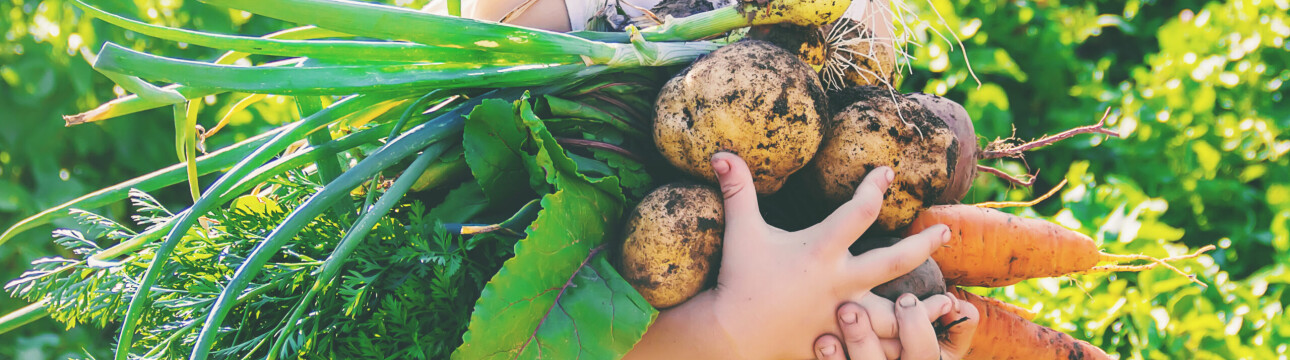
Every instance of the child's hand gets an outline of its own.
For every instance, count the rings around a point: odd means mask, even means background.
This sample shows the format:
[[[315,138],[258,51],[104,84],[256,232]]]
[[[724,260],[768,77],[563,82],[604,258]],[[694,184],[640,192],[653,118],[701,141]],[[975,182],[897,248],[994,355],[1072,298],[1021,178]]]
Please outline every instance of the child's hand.
[[[845,343],[832,334],[823,335],[815,341],[816,360],[852,360],[885,359],[920,360],[958,360],[963,358],[967,352],[979,320],[977,309],[968,302],[956,299],[950,294],[933,296],[921,302],[909,293],[901,297],[899,306],[881,297],[870,294],[861,300],[860,304],[848,303],[838,309],[838,325]],[[943,336],[938,338],[932,323],[944,326],[951,325]],[[912,306],[904,306],[907,300]]]
[[[791,233],[767,225],[761,217],[751,174],[743,159],[728,153],[718,153],[712,160],[725,200],[726,228],[717,287],[710,292],[714,315],[741,356],[749,358],[811,358],[811,350],[801,345],[813,343],[819,334],[833,332],[836,325],[835,310],[838,304],[863,297],[871,288],[909,272],[923,263],[932,253],[949,239],[948,227],[940,226],[933,227],[887,248],[876,249],[854,257],[847,249],[875,220],[882,203],[883,196],[895,173],[889,168],[874,169],[861,183],[852,199],[840,207],[823,222],[807,229]]]
[[[858,188],[852,199],[840,207],[823,222],[805,230],[790,233],[767,225],[761,217],[751,173],[743,160],[729,153],[717,153],[712,160],[724,197],[726,224],[717,286],[699,294],[679,306],[664,310],[627,357],[631,359],[664,359],[687,358],[727,359],[806,359],[815,357],[812,345],[820,334],[837,332],[837,305],[865,297],[870,289],[913,270],[949,239],[948,227],[935,226],[886,248],[875,249],[853,257],[847,249],[875,220],[882,203],[882,197],[895,174],[886,167],[872,170]]]

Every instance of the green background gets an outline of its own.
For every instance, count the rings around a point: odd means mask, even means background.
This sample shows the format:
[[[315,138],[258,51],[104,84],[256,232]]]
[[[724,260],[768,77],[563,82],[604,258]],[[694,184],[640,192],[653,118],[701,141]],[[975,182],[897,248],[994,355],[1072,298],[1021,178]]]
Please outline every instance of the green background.
[[[1028,200],[1064,179],[1071,181],[1056,197],[1031,208],[1010,210],[1029,216],[1046,218],[1093,236],[1107,253],[1176,256],[1212,243],[1220,249],[1178,266],[1209,286],[1203,288],[1168,270],[1031,280],[1011,287],[982,291],[1038,312],[1036,320],[1127,358],[1285,359],[1290,327],[1283,313],[1290,276],[1290,135],[1290,109],[1283,83],[1290,80],[1290,0],[1173,1],[1019,1],[997,2],[931,0],[905,3],[928,23],[910,22],[912,66],[906,70],[902,90],[943,94],[964,104],[984,142],[1001,138],[1029,139],[1093,123],[1110,107],[1109,125],[1125,134],[1123,138],[1085,135],[1027,155],[1024,161],[985,162],[1015,174],[1040,171],[1034,190],[1014,187],[983,174],[965,202]],[[176,162],[170,111],[158,110],[66,129],[59,116],[84,111],[116,96],[114,86],[86,64],[105,40],[161,55],[211,60],[217,51],[147,38],[81,16],[65,1],[0,0],[0,189],[0,227],[77,196]],[[192,1],[172,0],[106,2],[105,9],[153,23],[223,33],[262,34],[285,28],[286,24]],[[103,355],[115,333],[82,326],[67,331],[57,323],[42,321],[0,336],[0,358],[40,359]],[[290,102],[272,97],[234,118],[234,125],[209,141],[208,148],[221,147],[296,116]],[[60,251],[50,240],[50,226],[31,231],[0,247],[0,280],[16,279],[32,260]],[[225,111],[230,97],[211,98],[198,123],[211,127]],[[186,188],[177,186],[155,193],[165,204],[181,207],[189,200]],[[0,313],[25,304],[0,294]],[[129,217],[124,202],[104,210],[119,219]],[[958,34],[967,50],[966,58],[947,30]],[[418,7],[426,1],[396,1],[398,5]]]

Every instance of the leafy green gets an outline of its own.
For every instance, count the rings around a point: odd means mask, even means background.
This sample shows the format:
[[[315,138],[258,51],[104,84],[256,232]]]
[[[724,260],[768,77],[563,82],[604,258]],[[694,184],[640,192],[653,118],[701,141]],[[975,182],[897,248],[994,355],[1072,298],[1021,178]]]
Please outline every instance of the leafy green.
[[[532,358],[542,356],[571,359],[585,354],[592,358],[617,357],[629,350],[644,332],[656,313],[605,261],[601,245],[613,234],[621,213],[624,200],[614,177],[590,180],[578,173],[576,163],[566,155],[526,101],[520,100],[510,120],[523,123],[537,147],[537,153],[524,159],[537,167],[554,192],[543,196],[542,209],[527,231],[527,236],[516,244],[515,257],[507,261],[485,288],[472,316],[469,330],[464,337],[464,344],[453,354],[454,358]]]
[[[524,165],[524,157],[529,155],[525,147],[531,147],[527,132],[522,123],[516,120],[514,107],[510,101],[495,100],[486,100],[469,114],[463,132],[463,144],[466,160],[480,187],[491,202],[499,206],[509,205],[530,197],[525,195],[532,193],[523,181],[531,178],[530,183],[537,183],[543,180],[539,177],[530,177]]]

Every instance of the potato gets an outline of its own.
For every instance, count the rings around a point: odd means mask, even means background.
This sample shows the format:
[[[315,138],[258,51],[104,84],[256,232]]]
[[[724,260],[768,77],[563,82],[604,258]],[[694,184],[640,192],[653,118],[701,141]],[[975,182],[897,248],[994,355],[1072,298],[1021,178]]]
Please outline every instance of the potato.
[[[813,70],[788,51],[763,41],[745,40],[721,48],[694,63],[664,85],[656,102],[656,115],[654,123],[654,141],[659,150],[672,165],[692,175],[716,183],[716,178],[710,163],[710,157],[719,151],[729,151],[742,157],[747,163],[753,175],[757,192],[761,194],[773,193],[781,187],[787,176],[802,168],[816,152],[822,140],[827,99]]]
[[[865,86],[847,89],[833,94],[832,102],[836,107],[825,142],[807,170],[814,181],[808,183],[817,190],[818,197],[833,205],[839,205],[851,198],[856,188],[870,170],[882,166],[889,166],[895,170],[895,178],[887,193],[874,228],[890,232],[908,225],[922,209],[935,203],[949,186],[950,174],[957,166],[959,145],[953,132],[946,123],[918,102],[897,94],[893,95],[886,88]]]
[[[893,14],[890,2],[883,0],[869,0],[865,1],[853,1],[847,10],[837,22],[825,27],[827,43],[827,61],[821,74],[827,90],[832,91],[858,86],[878,86],[895,88],[900,74],[897,68],[897,52],[893,30]]]
[[[790,24],[775,24],[750,27],[746,38],[750,39],[767,41],[792,53],[818,73],[822,69],[826,61],[826,51],[824,35],[819,26],[802,26]]]
[[[718,190],[712,186],[690,183],[673,183],[657,188],[647,195],[631,214],[626,224],[619,264],[622,275],[652,306],[662,309],[680,304],[704,289],[707,283],[714,282],[719,265],[720,252],[724,228],[723,198]]]

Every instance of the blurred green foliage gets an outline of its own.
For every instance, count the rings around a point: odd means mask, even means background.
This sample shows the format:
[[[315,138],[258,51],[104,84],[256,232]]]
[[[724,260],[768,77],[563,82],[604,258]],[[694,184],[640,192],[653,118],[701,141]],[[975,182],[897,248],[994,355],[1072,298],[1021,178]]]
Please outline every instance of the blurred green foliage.
[[[1027,155],[1026,159],[987,163],[1015,173],[1041,171],[1034,190],[1015,188],[988,176],[980,177],[967,202],[1028,199],[1066,179],[1070,181],[1059,197],[1016,212],[1052,220],[1094,236],[1108,253],[1176,256],[1208,244],[1219,245],[1218,251],[1178,266],[1210,286],[1202,288],[1167,270],[1036,280],[984,292],[1038,311],[1038,321],[1131,359],[1182,358],[1215,359],[1286,359],[1290,325],[1283,313],[1290,276],[1290,143],[1290,111],[1282,84],[1290,80],[1290,0],[1214,0],[1008,1],[928,0],[968,48],[967,55],[924,25],[911,28],[923,46],[908,49],[916,59],[901,88],[944,95],[964,103],[984,140],[1007,138],[1029,139],[1093,123],[1110,107],[1109,124],[1126,135],[1122,139],[1085,135]],[[105,40],[161,55],[210,60],[219,52],[148,38],[82,17],[64,0],[8,0],[0,3],[0,142],[0,227],[77,196],[175,162],[170,111],[158,110],[66,129],[58,116],[85,111],[120,94],[107,79],[93,72],[87,61]],[[127,2],[100,2],[107,10],[155,23],[222,33],[263,34],[286,27],[280,22],[182,0],[136,0]],[[115,334],[81,326],[65,332],[60,324],[44,321],[0,336],[0,358],[40,359],[104,353]],[[35,230],[0,248],[0,278],[14,279],[36,258],[58,251],[49,241],[49,228]],[[294,116],[292,103],[273,99],[259,103],[207,147],[221,147]],[[211,126],[237,96],[211,97],[199,123]],[[188,200],[185,189],[178,187],[154,194],[166,205],[183,206]],[[0,295],[0,311],[10,311],[24,304]],[[106,210],[119,219],[128,215],[123,203]],[[923,18],[948,37],[934,14]],[[418,7],[426,1],[397,1],[399,5]],[[967,67],[969,60],[981,82],[979,87]]]
[[[1197,260],[1179,262],[1179,267],[1209,286],[1201,287],[1168,270],[1035,280],[983,292],[1038,311],[1038,321],[1120,354],[1122,359],[1286,359],[1290,332],[1283,305],[1290,297],[1290,158],[1290,108],[1283,85],[1290,77],[1290,2],[1283,0],[1170,1],[1128,0],[1067,2],[1051,1],[992,2],[936,0],[930,2],[961,37],[981,86],[975,83],[960,50],[925,28],[913,28],[924,46],[912,48],[913,72],[904,83],[904,90],[942,94],[964,103],[984,140],[1003,138],[1031,139],[1096,122],[1108,107],[1112,110],[1108,123],[1123,134],[1122,138],[1086,135],[1031,153],[1022,161],[987,162],[1016,173],[1040,171],[1035,190],[1009,188],[1002,182],[984,175],[966,201],[1028,200],[1066,178],[1070,183],[1059,196],[1033,208],[1011,210],[1029,216],[1047,218],[1095,237],[1106,253],[1178,256],[1212,243],[1219,249]]]

